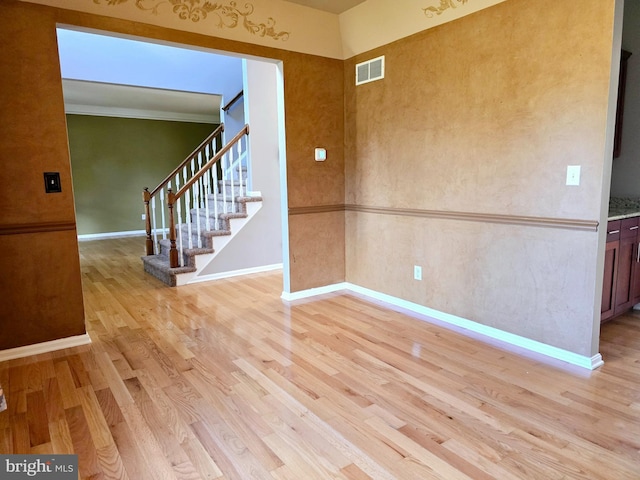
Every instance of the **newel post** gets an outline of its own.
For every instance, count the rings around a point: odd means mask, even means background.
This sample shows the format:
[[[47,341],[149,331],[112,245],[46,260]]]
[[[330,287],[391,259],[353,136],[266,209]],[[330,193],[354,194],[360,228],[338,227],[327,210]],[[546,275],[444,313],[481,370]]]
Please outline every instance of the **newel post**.
[[[154,255],[154,246],[151,234],[151,224],[150,209],[149,204],[151,199],[151,195],[147,187],[143,192],[143,197],[145,212],[145,219],[146,241],[146,255]]]
[[[169,228],[170,250],[169,254],[170,266],[172,268],[178,267],[178,252],[176,246],[176,233],[173,207],[174,207],[176,196],[169,188],[167,197],[167,201],[169,212]]]

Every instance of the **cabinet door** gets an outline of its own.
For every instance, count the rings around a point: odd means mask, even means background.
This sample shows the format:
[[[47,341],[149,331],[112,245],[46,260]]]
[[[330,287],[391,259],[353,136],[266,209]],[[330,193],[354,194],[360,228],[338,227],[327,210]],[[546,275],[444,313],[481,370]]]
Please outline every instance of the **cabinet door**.
[[[617,261],[619,246],[619,241],[615,240],[606,242],[604,271],[603,280],[603,286],[601,310],[601,322],[606,320],[612,317],[614,313],[616,284]]]
[[[632,268],[635,261],[635,237],[631,238],[621,238],[619,244],[619,249],[617,261],[618,264],[617,269],[615,291],[615,301],[614,316],[629,309],[633,305],[632,290],[632,280],[633,282]]]
[[[601,322],[609,319],[614,315],[618,261],[621,220],[608,221],[607,228],[604,271],[603,280],[603,286],[601,310]]]
[[[634,252],[634,258],[632,272],[633,279],[632,284],[632,305],[640,304],[640,234],[636,239],[635,247]]]
[[[618,264],[616,278],[617,276],[615,291],[615,301],[614,316],[623,313],[632,307],[634,303],[634,281],[636,258],[636,245],[638,226],[638,217],[621,220],[620,233],[620,243],[618,256],[617,260]]]

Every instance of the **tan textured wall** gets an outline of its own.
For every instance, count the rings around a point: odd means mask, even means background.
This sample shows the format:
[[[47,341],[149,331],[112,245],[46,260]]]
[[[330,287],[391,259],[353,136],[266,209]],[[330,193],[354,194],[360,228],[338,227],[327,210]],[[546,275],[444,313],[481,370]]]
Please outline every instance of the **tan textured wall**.
[[[0,311],[0,350],[28,345],[78,335],[85,334],[84,317],[77,240],[75,230],[3,235],[3,250],[0,267],[4,273],[0,277],[0,291],[3,299]]]
[[[85,333],[78,253],[76,237],[73,199],[61,82],[56,47],[55,21],[50,12],[24,5],[1,2],[0,7],[0,40],[3,50],[0,60],[0,123],[2,127],[0,188],[0,230],[3,247],[0,256],[0,294],[2,298],[0,313],[0,350]],[[45,194],[43,172],[60,172],[62,193]]]
[[[301,208],[344,204],[345,193],[344,146],[344,62],[330,59],[287,53],[284,57],[285,111],[287,147],[287,181],[289,208],[295,211]],[[289,215],[291,292],[342,282],[345,278],[345,256],[344,211]],[[314,160],[315,147],[327,148],[327,160],[319,163]]]
[[[348,60],[345,72],[347,205],[366,206],[525,217],[570,223],[574,220],[599,221],[613,22],[614,1],[585,0],[578,10],[568,2],[512,0]],[[597,232],[514,224],[500,224],[374,214],[359,211],[347,213],[347,281],[581,354],[593,355],[591,348],[598,240]],[[354,63],[385,54],[386,79],[354,88]],[[565,187],[566,165],[582,165],[582,182],[580,187]],[[413,265],[423,265],[423,282],[412,280]]]
[[[0,92],[3,131],[0,152],[3,167],[0,203],[3,207],[0,229],[3,234],[16,233],[13,224],[53,223],[66,232],[39,233],[28,239],[11,236],[11,256],[4,249],[0,262],[3,272],[23,271],[18,282],[6,276],[0,285],[4,306],[0,320],[0,349],[38,342],[84,332],[77,245],[75,241],[75,221],[61,84],[56,46],[55,28],[57,23],[276,59],[283,61],[286,114],[288,187],[291,207],[342,204],[344,200],[343,110],[343,61],[334,60],[122,20],[32,4],[7,0],[0,3],[0,41],[5,52],[1,59]],[[343,214],[331,215],[321,213],[301,215],[290,232],[291,270],[291,287],[292,291],[344,280],[344,230]],[[63,194],[44,195],[42,171],[61,171]],[[331,154],[331,161],[319,166],[313,160],[313,148],[324,145]],[[57,258],[69,260],[63,263],[45,261],[52,253],[50,245],[55,245]],[[33,246],[44,245],[34,254]]]

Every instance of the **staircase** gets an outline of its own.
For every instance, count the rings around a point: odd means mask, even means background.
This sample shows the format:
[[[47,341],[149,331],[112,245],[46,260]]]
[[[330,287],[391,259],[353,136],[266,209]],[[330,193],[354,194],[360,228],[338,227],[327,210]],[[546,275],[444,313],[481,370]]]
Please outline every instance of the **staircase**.
[[[146,245],[147,255],[142,258],[145,271],[171,286],[177,286],[200,280],[199,275],[261,208],[263,199],[258,194],[247,191],[247,152],[249,128],[248,124],[227,144],[218,149],[219,139],[224,128],[222,124],[162,182],[152,191],[145,189],[143,194],[146,216]]]

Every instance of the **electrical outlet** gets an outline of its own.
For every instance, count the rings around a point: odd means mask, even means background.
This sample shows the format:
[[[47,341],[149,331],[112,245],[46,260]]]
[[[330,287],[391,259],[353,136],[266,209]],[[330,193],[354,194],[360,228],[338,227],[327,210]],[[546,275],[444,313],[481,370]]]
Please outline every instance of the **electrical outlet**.
[[[422,280],[422,268],[423,267],[415,265],[417,266],[414,266],[414,279],[417,280]]]
[[[141,216],[142,221],[145,221],[146,219],[146,214],[143,213]]]

